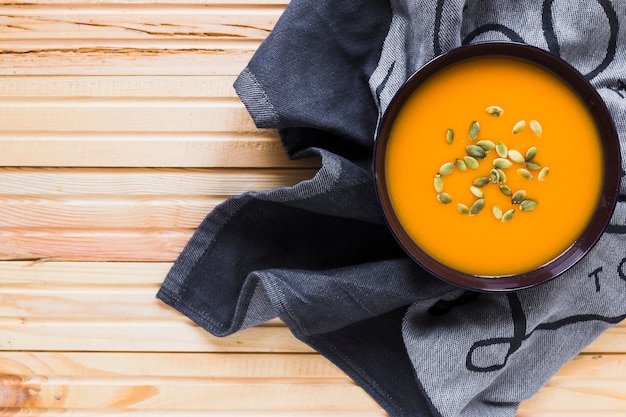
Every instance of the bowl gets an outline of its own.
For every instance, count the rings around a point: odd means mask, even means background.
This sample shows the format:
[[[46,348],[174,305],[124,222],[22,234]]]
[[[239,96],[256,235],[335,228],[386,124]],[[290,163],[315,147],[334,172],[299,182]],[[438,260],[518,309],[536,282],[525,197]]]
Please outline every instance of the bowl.
[[[619,142],[613,121],[601,97],[585,77],[565,61],[541,49],[529,45],[505,42],[490,42],[458,47],[430,61],[409,77],[390,102],[377,128],[373,162],[377,196],[389,228],[405,252],[432,275],[463,288],[484,292],[505,292],[529,288],[553,279],[572,267],[594,246],[608,225],[618,197],[621,164]]]

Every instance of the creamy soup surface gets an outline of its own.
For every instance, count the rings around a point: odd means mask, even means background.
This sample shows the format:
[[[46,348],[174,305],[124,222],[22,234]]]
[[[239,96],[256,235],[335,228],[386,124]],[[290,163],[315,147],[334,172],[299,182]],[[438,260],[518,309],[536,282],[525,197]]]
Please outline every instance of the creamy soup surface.
[[[388,143],[385,164],[386,184],[394,212],[410,237],[432,257],[457,270],[477,275],[494,277],[523,273],[545,264],[563,252],[578,238],[593,214],[602,184],[603,160],[598,132],[593,119],[578,95],[553,73],[524,60],[504,57],[483,57],[466,60],[448,67],[423,83],[409,98],[395,120]],[[473,164],[467,146],[479,144],[485,152],[484,157],[473,157],[478,163],[477,169]],[[497,155],[503,144],[507,151],[505,155]],[[481,203],[476,200],[483,200],[483,209],[476,211]],[[507,192],[518,193],[515,200]],[[491,144],[501,144],[496,148],[490,149]]]

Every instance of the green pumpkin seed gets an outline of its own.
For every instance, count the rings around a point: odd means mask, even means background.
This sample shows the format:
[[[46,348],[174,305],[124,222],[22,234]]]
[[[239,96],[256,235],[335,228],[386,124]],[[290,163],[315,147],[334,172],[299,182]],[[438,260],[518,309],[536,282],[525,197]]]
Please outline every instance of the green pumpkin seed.
[[[529,161],[525,163],[526,168],[527,168],[531,170],[537,170],[541,169],[541,165],[538,163],[533,161]]]
[[[505,196],[512,196],[512,190],[509,186],[505,185],[501,185],[500,184],[499,189]]]
[[[532,161],[535,157],[537,152],[537,148],[533,146],[528,149],[525,156],[525,161],[528,162]]]
[[[498,117],[505,113],[504,112],[504,111],[501,107],[497,106],[493,105],[495,106],[489,106],[486,108],[486,112],[491,115],[495,117]]]
[[[495,158],[493,162],[493,166],[496,168],[504,169],[509,168],[512,166],[512,162],[509,160],[505,158]]]
[[[519,168],[517,171],[517,173],[521,178],[529,180],[533,178],[533,176],[531,172],[527,169],[523,168]]]
[[[457,206],[457,211],[462,214],[469,214],[470,211],[468,207],[465,205],[461,203],[458,203]]]
[[[467,167],[474,170],[479,168],[479,163],[476,158],[475,158],[471,156],[466,156],[462,158],[466,164]]]
[[[501,183],[505,183],[507,180],[507,176],[504,171],[503,169],[499,169],[499,168],[495,170],[497,171],[499,178],[499,182]]]
[[[475,145],[469,145],[467,146],[466,147],[466,152],[467,152],[469,156],[471,156],[475,158],[481,159],[485,158],[486,154],[485,150],[479,146]]]
[[[486,177],[478,177],[480,178],[476,178],[473,182],[473,185],[477,187],[483,187],[488,184],[490,183],[490,178]]]
[[[542,134],[542,128],[541,124],[537,121],[535,120],[531,120],[529,123],[530,128],[533,133],[537,136],[541,136]]]
[[[492,212],[495,218],[499,220],[502,219],[503,213],[500,207],[496,204],[494,204],[492,208]]]
[[[454,169],[455,165],[453,162],[446,162],[441,166],[439,170],[439,174],[443,176],[451,174]]]
[[[510,209],[503,214],[502,219],[503,222],[507,222],[511,220],[512,219],[515,212],[515,210],[514,209]]]
[[[484,194],[480,188],[473,185],[469,187],[472,194],[476,197],[480,199],[484,198]]]
[[[497,153],[499,157],[504,158],[506,158],[508,154],[508,149],[506,145],[504,143],[500,142],[495,146],[496,153]]]
[[[538,175],[538,180],[543,181],[544,181],[549,173],[549,168],[547,167],[543,167],[540,171]]]
[[[513,162],[520,163],[524,163],[525,161],[525,157],[519,151],[515,150],[509,150],[508,152],[508,156]]]
[[[477,214],[484,208],[485,200],[481,198],[474,201],[469,210],[469,215],[472,216]]]
[[[444,192],[440,192],[437,197],[440,202],[444,204],[448,204],[452,202],[452,196],[449,194]]]
[[[521,132],[526,125],[526,121],[524,120],[519,120],[514,126],[511,133],[516,134],[520,132]]]
[[[448,128],[445,135],[446,141],[448,144],[452,144],[454,139],[454,131],[450,128]]]
[[[498,184],[500,181],[500,176],[498,170],[494,168],[493,167],[490,171],[490,181],[494,184]]]
[[[463,159],[459,159],[457,158],[455,161],[455,165],[459,171],[463,172],[467,171],[467,166]]]
[[[480,132],[480,125],[478,121],[474,120],[475,121],[472,121],[469,127],[469,136],[470,140],[475,140],[478,136]]]
[[[493,141],[489,140],[481,140],[477,142],[476,141],[476,145],[481,147],[482,148],[487,152],[494,149],[495,147],[495,145]]]
[[[442,192],[444,187],[444,183],[443,179],[440,174],[436,174],[434,178],[434,186],[435,190],[438,194]]]
[[[519,204],[526,199],[527,193],[525,190],[519,190],[514,193],[511,199],[511,203],[514,204]]]
[[[530,211],[534,210],[537,206],[538,203],[534,200],[530,199],[525,199],[527,200],[523,200],[520,204],[520,210],[525,211]]]

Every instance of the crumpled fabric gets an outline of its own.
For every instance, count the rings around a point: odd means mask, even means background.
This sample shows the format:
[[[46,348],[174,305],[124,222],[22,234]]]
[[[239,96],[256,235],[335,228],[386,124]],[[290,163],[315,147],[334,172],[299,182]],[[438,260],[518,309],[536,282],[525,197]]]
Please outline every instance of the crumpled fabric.
[[[452,0],[349,0],[291,1],[274,28],[235,82],[235,89],[259,128],[278,129],[285,150],[291,158],[321,157],[321,168],[310,180],[264,192],[251,191],[229,199],[209,213],[172,267],[156,296],[216,336],[225,336],[279,316],[296,336],[340,367],[383,407],[390,416],[477,417],[514,417],[521,402],[536,393],[559,368],[610,327],[626,318],[626,181],[622,165],[620,198],[608,228],[594,248],[574,267],[548,283],[529,289],[507,294],[472,293],[430,276],[403,253],[385,225],[375,194],[372,159],[376,126],[392,97],[409,75],[434,57],[461,45],[493,40],[529,43],[563,58],[583,73],[599,92],[613,116],[621,144],[622,161],[626,161],[626,3],[603,0],[547,0],[529,3],[513,0],[464,1]]]

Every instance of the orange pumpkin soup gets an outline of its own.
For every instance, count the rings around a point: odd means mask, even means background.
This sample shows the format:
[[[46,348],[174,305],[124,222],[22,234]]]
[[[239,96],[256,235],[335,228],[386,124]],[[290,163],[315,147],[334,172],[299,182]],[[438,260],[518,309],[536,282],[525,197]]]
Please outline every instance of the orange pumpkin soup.
[[[600,195],[603,169],[602,150],[594,120],[577,94],[555,74],[529,62],[517,58],[487,56],[463,61],[448,67],[426,80],[406,101],[396,118],[390,133],[385,159],[385,172],[387,191],[395,214],[410,237],[429,255],[452,268],[470,274],[497,277],[523,273],[541,266],[563,253],[580,235],[592,216]]]

